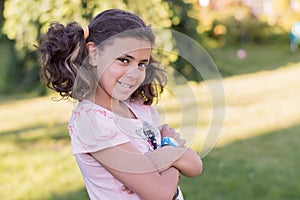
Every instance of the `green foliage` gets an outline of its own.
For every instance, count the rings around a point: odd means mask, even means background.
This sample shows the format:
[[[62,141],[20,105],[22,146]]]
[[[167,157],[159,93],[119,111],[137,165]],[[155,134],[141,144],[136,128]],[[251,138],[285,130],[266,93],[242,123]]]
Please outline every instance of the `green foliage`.
[[[38,38],[47,28],[50,20],[55,21],[61,19],[64,23],[63,19],[67,18],[71,19],[73,17],[79,16],[81,6],[74,1],[56,1],[52,0],[44,1],[26,1],[26,2],[19,0],[7,0],[5,3],[5,7],[4,12],[5,22],[3,27],[3,31],[9,39],[13,41],[15,49],[12,49],[10,53],[12,63],[13,64],[7,67],[5,79],[5,87],[2,93],[25,92],[36,90],[41,94],[44,94],[46,90],[40,85],[39,74],[39,64],[37,56],[35,52]]]
[[[148,24],[155,28],[159,27],[160,28],[169,28],[171,25],[171,21],[170,16],[168,11],[169,9],[168,5],[164,0],[146,1],[128,0],[124,1],[126,4],[126,8],[130,11],[131,11],[137,14],[142,17],[143,20]]]
[[[105,9],[114,8],[127,9],[135,12],[148,22],[161,27],[170,27],[170,22],[168,12],[167,13],[168,7],[165,3],[158,0],[154,2],[150,1],[143,2],[134,0],[130,1],[126,1],[126,5],[122,0],[110,1],[99,1],[77,0],[58,1],[54,0],[38,1],[32,0],[25,3],[21,0],[7,0],[5,6],[4,14],[5,20],[3,31],[11,40],[15,40],[17,49],[22,54],[27,53],[27,51],[34,51],[35,49],[33,45],[37,43],[37,38],[42,34],[46,32],[51,21],[57,21],[63,24],[66,24],[73,21],[76,21],[83,25],[88,24],[91,19],[97,14]],[[151,9],[151,13],[147,11]]]
[[[4,20],[3,16],[4,4],[4,0],[0,0],[0,31],[2,28]],[[0,43],[2,41],[3,35],[1,30],[0,33]]]
[[[4,13],[5,21],[3,31],[9,39],[16,41],[16,48],[19,52],[22,59],[28,51],[35,51],[34,44],[37,44],[37,39],[39,35],[47,30],[50,21],[58,21],[64,23],[77,19],[82,22],[81,14],[81,2],[77,0],[73,1],[69,0],[63,1],[48,0],[44,1],[38,1],[32,0],[25,3],[21,0],[7,0],[5,3],[5,8]]]
[[[210,36],[218,40],[224,45],[234,45],[246,43],[267,44],[274,43],[272,42],[280,43],[288,41],[288,35],[281,27],[277,26],[270,26],[267,22],[261,21],[254,17],[247,17],[241,21],[232,16],[223,20],[215,20],[212,28],[210,31]],[[222,27],[223,25],[226,29],[226,33],[218,35],[216,32],[217,27]]]
[[[68,0],[62,1],[50,0],[40,1],[30,0],[25,2],[21,0],[6,0],[5,5],[4,14],[5,20],[3,28],[3,33],[11,40],[15,42],[15,50],[13,53],[17,52],[12,59],[16,62],[7,69],[6,89],[1,92],[23,90],[24,91],[36,89],[38,87],[42,94],[46,91],[40,86],[39,77],[39,65],[37,57],[35,53],[37,41],[40,35],[45,33],[47,30],[51,21],[57,21],[63,24],[66,24],[73,21],[76,21],[83,25],[88,24],[91,19],[100,12],[106,9],[113,8],[125,9],[135,12],[148,22],[157,27],[171,27],[171,22],[168,11],[168,5],[161,0],[151,1],[142,1],[130,0],[126,1],[118,0],[112,1],[108,0],[102,1],[76,0]]]
[[[0,84],[1,92],[9,92],[38,90],[39,93],[44,94],[46,90],[41,85],[38,79],[39,73],[39,64],[35,53],[37,41],[40,35],[46,32],[51,21],[56,21],[66,24],[69,22],[76,21],[83,25],[88,24],[91,19],[97,14],[105,9],[114,8],[125,9],[139,14],[146,22],[154,27],[167,28],[177,31],[186,35],[208,48],[217,46],[232,45],[236,46],[245,43],[270,44],[274,42],[284,44],[288,42],[287,28],[294,20],[300,20],[299,15],[289,7],[289,1],[273,1],[274,12],[273,17],[276,16],[275,23],[271,24],[273,18],[267,17],[262,14],[257,16],[250,7],[242,3],[238,3],[232,1],[219,10],[209,10],[205,8],[200,8],[198,4],[198,0],[155,0],[151,1],[129,0],[103,0],[99,1],[83,0],[66,0],[62,1],[50,0],[39,1],[33,0],[28,0],[25,2],[21,0],[6,0],[1,2],[0,9],[4,16],[4,20],[2,20],[2,13],[0,13],[0,28],[3,24],[3,29],[0,33],[0,41],[7,37],[12,41],[9,45],[13,44],[15,48],[9,48],[9,52],[1,56],[10,58],[9,66],[5,66],[6,69],[0,71],[4,73],[3,80]],[[198,74],[194,67],[190,63],[180,56],[176,46],[176,42],[172,41],[171,33],[156,34],[159,41],[158,57],[164,65],[172,65],[177,72],[189,80],[201,81],[203,79]],[[178,53],[168,54],[162,50],[167,49]],[[289,9],[289,13],[281,11]],[[197,31],[201,30],[201,34]],[[193,52],[193,49],[188,50]]]
[[[200,36],[198,32],[197,33],[197,28],[199,25],[199,21],[196,17],[196,13],[200,11],[196,8],[195,4],[190,3],[186,1],[178,0],[171,0],[173,1],[167,0],[168,4],[169,4],[172,23],[172,24],[171,28],[174,30],[187,35],[197,42],[201,41],[200,40]],[[177,60],[174,62],[174,66],[175,70],[185,77],[188,80],[200,81],[202,78],[194,67],[187,61],[183,58],[179,56]],[[175,49],[176,47],[176,41],[175,43]],[[178,52],[179,54],[180,56],[180,52]]]
[[[3,86],[5,83],[5,81],[4,81],[7,68],[6,66],[9,66],[10,62],[10,61],[7,50],[9,49],[9,47],[6,43],[2,42],[1,41],[0,52],[0,60],[1,58],[0,67],[0,91],[3,90]],[[4,55],[6,56],[3,56]]]
[[[279,43],[286,43],[288,40],[288,33],[292,24],[299,19],[299,15],[297,13],[290,5],[287,1],[266,1],[266,4],[257,7],[252,4],[246,4],[236,1],[231,1],[230,3],[220,6],[220,8],[211,8],[211,10],[201,9],[202,14],[200,18],[200,22],[205,20],[206,26],[202,28],[202,32],[213,45],[207,45],[210,46],[236,45],[246,43],[264,44]],[[273,11],[268,13],[265,8],[271,9]]]

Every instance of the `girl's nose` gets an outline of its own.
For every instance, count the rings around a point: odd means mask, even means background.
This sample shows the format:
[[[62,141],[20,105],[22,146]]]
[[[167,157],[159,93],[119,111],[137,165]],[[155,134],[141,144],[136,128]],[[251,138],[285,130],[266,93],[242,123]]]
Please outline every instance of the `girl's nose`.
[[[140,70],[138,65],[137,64],[133,64],[128,70],[126,74],[127,77],[136,78],[140,76],[140,74],[141,70]]]

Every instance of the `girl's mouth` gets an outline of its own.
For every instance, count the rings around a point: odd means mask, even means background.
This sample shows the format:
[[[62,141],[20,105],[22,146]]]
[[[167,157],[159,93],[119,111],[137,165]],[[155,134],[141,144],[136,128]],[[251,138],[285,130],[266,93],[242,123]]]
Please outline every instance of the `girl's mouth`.
[[[130,88],[129,89],[133,87],[132,85],[118,81],[117,81],[120,85],[126,88]]]

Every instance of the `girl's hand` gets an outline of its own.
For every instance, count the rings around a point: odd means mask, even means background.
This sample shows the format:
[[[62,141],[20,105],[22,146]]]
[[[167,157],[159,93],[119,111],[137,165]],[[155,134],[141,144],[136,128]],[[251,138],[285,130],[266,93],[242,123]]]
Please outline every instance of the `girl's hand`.
[[[186,142],[185,139],[181,139],[180,137],[180,133],[174,131],[176,130],[173,128],[168,128],[170,127],[166,124],[165,123],[162,127],[161,132],[161,137],[171,137],[175,139],[179,145],[180,146],[184,146]]]
[[[128,193],[129,194],[133,194],[134,192],[127,188],[127,186],[123,185],[121,188],[121,190]]]

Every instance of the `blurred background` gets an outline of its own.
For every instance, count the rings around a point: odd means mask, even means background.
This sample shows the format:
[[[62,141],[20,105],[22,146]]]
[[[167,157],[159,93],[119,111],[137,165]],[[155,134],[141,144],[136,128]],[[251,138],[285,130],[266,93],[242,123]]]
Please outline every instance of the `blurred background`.
[[[136,13],[154,27],[166,28],[178,31],[187,35],[202,45],[216,65],[222,76],[226,102],[226,113],[221,137],[213,150],[203,159],[204,169],[202,176],[192,179],[181,177],[180,184],[187,200],[210,199],[229,199],[300,200],[300,163],[299,159],[300,155],[300,105],[300,54],[298,50],[300,35],[300,0],[155,0],[151,1],[129,0],[103,0],[99,1],[85,0],[0,0],[0,178],[0,199],[88,199],[80,173],[72,156],[67,127],[68,121],[73,104],[67,101],[59,101],[59,96],[46,89],[39,80],[39,63],[36,51],[39,36],[46,32],[51,21],[57,21],[64,24],[74,21],[86,26],[94,16],[105,9],[114,8],[125,9]],[[163,64],[171,66],[189,81],[175,88],[176,94],[187,96],[186,87],[192,88],[198,100],[190,103],[188,97],[179,108],[175,97],[169,94],[159,103],[164,108],[165,120],[173,127],[199,127],[199,134],[210,126],[211,99],[205,83],[191,64],[177,55],[162,57]],[[191,109],[200,108],[201,119],[183,119],[179,122],[178,117],[183,107]],[[201,154],[201,144],[196,138],[190,146]],[[176,50],[176,44],[170,38],[166,43]],[[183,133],[187,138],[189,133]]]

